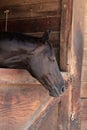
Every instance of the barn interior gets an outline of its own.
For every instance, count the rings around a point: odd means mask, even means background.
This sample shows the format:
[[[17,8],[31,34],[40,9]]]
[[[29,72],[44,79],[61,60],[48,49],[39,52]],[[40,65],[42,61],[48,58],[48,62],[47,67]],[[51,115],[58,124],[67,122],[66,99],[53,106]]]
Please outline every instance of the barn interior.
[[[86,26],[87,13],[86,12],[87,8],[87,4],[86,0],[81,0],[81,2],[78,0],[22,0],[24,1],[18,0],[0,0],[0,31],[5,31],[20,32],[26,34],[37,36],[42,36],[45,31],[50,29],[51,31],[50,37],[49,39],[53,46],[58,64],[63,77],[68,87],[67,89],[61,97],[54,98],[49,96],[48,92],[45,90],[41,84],[24,70],[6,69],[0,68],[0,126],[0,130],[87,130],[87,80],[86,75],[87,68],[86,55],[87,47],[86,43],[87,39],[87,32],[86,34],[87,29],[83,30]],[[84,42],[84,47],[83,45]]]

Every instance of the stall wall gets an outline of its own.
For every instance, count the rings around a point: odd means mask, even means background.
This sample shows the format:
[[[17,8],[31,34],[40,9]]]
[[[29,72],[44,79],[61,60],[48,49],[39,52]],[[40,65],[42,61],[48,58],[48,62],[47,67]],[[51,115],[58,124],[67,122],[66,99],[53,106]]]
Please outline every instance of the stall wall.
[[[79,130],[87,130],[87,58],[86,54],[87,48],[86,42],[87,40],[87,36],[86,32],[87,28],[87,23],[86,19],[87,15],[87,0],[74,0],[73,3],[73,9],[72,26],[72,36],[71,53],[71,67],[72,85],[72,91],[71,104],[71,108],[70,125],[71,125],[70,130],[74,130],[72,129]]]
[[[84,42],[83,53],[83,57],[82,72],[82,77],[81,82],[82,80],[81,85],[81,130],[86,130],[87,128],[87,1],[85,0],[83,1],[85,5],[84,9],[85,9],[84,15],[83,13],[84,17],[83,16],[84,20]]]

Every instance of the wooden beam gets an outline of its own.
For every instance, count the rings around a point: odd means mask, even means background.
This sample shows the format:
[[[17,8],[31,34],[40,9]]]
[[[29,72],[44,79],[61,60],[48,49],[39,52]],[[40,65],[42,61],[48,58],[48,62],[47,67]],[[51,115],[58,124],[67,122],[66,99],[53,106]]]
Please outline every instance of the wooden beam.
[[[10,9],[9,18],[10,19],[19,19],[28,18],[43,17],[52,16],[56,16],[60,15],[60,3],[56,2],[51,2],[49,3],[44,3],[34,4],[30,3],[32,4],[28,4],[20,5],[22,4],[18,5],[14,5],[14,4],[10,6],[5,5],[2,7],[0,7],[0,19],[5,19],[4,10],[8,9],[9,11]]]
[[[70,125],[69,129],[72,130],[80,130],[81,121],[80,116],[80,94],[81,84],[81,80],[82,64],[83,48],[83,33],[84,25],[83,27],[84,22],[82,21],[83,19],[83,13],[82,13],[84,9],[84,4],[83,0],[81,0],[79,3],[79,0],[74,0],[73,3],[73,12],[72,23],[71,42],[71,59],[70,57],[71,62],[70,66],[71,68],[72,84],[71,82],[72,89],[71,102],[70,119]],[[78,14],[79,11],[79,16]]]
[[[54,31],[58,31],[60,27],[60,23],[59,20],[60,22],[60,17],[47,17],[43,18],[40,18],[36,19],[38,18],[31,19],[27,18],[29,19],[15,20],[10,21],[12,20],[8,20],[8,31],[22,32],[27,33],[29,33],[32,32],[30,33],[39,32],[37,31],[41,32],[45,31],[49,29],[50,29]],[[4,30],[5,21],[0,21],[0,30]]]
[[[68,69],[67,70],[68,58],[68,50],[70,45],[69,41],[71,28],[72,18],[72,0],[62,0],[61,7],[62,5],[61,14],[61,22],[60,37],[60,66],[62,71],[67,71]]]

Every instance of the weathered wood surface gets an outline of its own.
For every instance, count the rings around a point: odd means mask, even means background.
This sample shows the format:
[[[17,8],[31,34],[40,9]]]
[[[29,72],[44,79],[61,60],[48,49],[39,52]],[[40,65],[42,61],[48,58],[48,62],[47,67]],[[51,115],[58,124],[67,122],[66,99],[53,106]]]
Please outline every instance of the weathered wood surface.
[[[84,37],[84,48],[87,48],[87,34],[85,32]]]
[[[81,93],[80,97],[83,98],[87,98],[87,82],[82,82],[81,85]]]
[[[81,115],[80,110],[81,106],[80,105],[81,102],[80,101],[81,83],[81,79],[82,65],[83,51],[84,33],[83,35],[84,29],[84,10],[85,2],[82,0],[78,1],[80,0],[74,0],[73,3],[73,9],[72,26],[72,32],[71,36],[72,34],[71,50],[71,68],[72,84],[71,82],[72,86],[72,91],[71,106],[71,110],[70,114],[71,112],[70,121],[70,130],[80,130],[81,122],[80,113]],[[83,129],[82,130],[85,128],[83,126]]]
[[[60,64],[61,70],[66,71],[68,70],[67,65],[68,67],[68,52],[70,44],[69,42],[70,36],[71,27],[72,23],[72,0],[62,0],[61,3],[62,7],[61,12],[61,22],[60,37]]]
[[[70,106],[69,101],[69,89],[67,89],[64,93],[62,97],[61,98],[60,102],[58,106],[58,130],[68,130],[68,126],[69,122],[68,120],[69,112],[69,104]],[[68,87],[70,87],[69,85]]]
[[[28,1],[30,0],[24,0],[22,3],[21,0],[14,0],[16,1],[12,0],[11,1],[9,0],[3,0],[5,1],[0,1],[0,7],[3,7],[7,5],[7,6],[18,5],[31,4],[32,3],[33,4],[42,3],[55,2],[59,2],[61,0],[32,0]]]
[[[54,130],[58,130],[58,124],[59,126],[58,119],[59,117],[58,116],[59,110],[58,112],[58,107],[60,100],[60,98],[55,98],[54,100],[49,103],[49,105],[43,114],[41,114],[37,120],[36,120],[34,124],[31,125],[31,128],[30,126],[28,130],[34,130],[32,129],[39,130],[45,130],[43,129],[49,130],[50,129],[51,130],[56,129]]]
[[[12,86],[14,85],[10,86],[11,85],[7,86],[8,85],[4,86],[3,84],[1,85],[0,86],[0,129],[3,130],[8,130],[6,129],[13,130],[22,130],[24,126],[28,120],[33,114],[34,114],[35,110],[36,112],[42,101],[43,102],[44,100],[44,96],[46,97],[46,95],[44,95],[46,92],[47,91],[41,90],[41,87],[34,87],[30,85],[31,86],[20,85],[22,86]]]
[[[84,47],[83,54],[83,66],[87,66],[87,48]],[[86,40],[84,43],[86,44],[84,46],[87,46],[86,43],[87,44]]]
[[[34,123],[38,118],[39,120],[39,116],[43,115],[43,114],[47,108],[49,106],[53,104],[59,103],[57,102],[59,101],[57,98],[57,100],[49,96],[48,95],[47,91],[40,85],[31,85],[33,84],[27,85],[14,85],[0,84],[0,130],[26,130],[33,124],[34,126]],[[31,129],[30,129],[28,130],[33,130]]]
[[[8,21],[8,31],[22,32],[27,33],[42,32],[47,30],[50,29],[54,31],[60,30],[59,29],[60,23],[59,25],[60,21],[59,23],[60,18],[58,17],[49,17],[51,18],[48,17],[46,18],[40,18],[36,19],[38,18],[34,19],[28,19],[18,20],[20,19],[16,20]],[[0,30],[4,31],[5,21],[1,21],[0,24]]]
[[[81,114],[80,113],[81,117],[80,115],[81,121],[81,130],[87,130],[87,97],[86,99],[82,100],[84,99],[81,99],[81,110],[80,108]]]
[[[87,34],[87,13],[85,13],[85,19],[84,24],[84,33]],[[87,4],[86,2],[85,12],[87,11]]]
[[[24,85],[35,84],[40,85],[40,83],[27,72],[29,71],[17,69],[4,69],[0,68],[0,84],[4,84],[2,83],[10,85],[9,84],[15,85],[20,84],[18,85],[26,84]],[[63,72],[64,73],[61,73],[65,81],[69,80],[68,79],[68,74]]]
[[[40,84],[37,80],[32,77],[26,70],[10,69],[0,69],[0,84],[4,83],[7,84],[22,84],[20,85],[25,84]]]
[[[82,71],[82,75],[81,82],[82,80],[81,85],[81,96],[80,94],[81,100],[81,115],[80,113],[81,117],[81,130],[87,130],[87,4],[86,0],[84,0],[85,7],[84,8],[85,11],[84,16],[84,35],[83,33],[84,37],[84,43],[83,54],[83,58]]]
[[[87,82],[87,66],[82,66],[82,74],[81,81],[83,82]]]
[[[87,114],[82,114],[81,117],[81,130],[87,130]]]
[[[4,12],[6,9],[6,7],[9,11],[9,18],[12,19],[20,19],[24,18],[22,19],[26,18],[30,17],[28,18],[43,17],[52,16],[56,16],[60,15],[60,4],[58,4],[58,0],[57,2],[44,3],[34,4],[30,3],[32,4],[28,4],[20,5],[22,4],[15,6],[16,5],[7,6],[7,5],[0,7],[0,19],[5,19],[5,15]]]
[[[83,99],[85,100],[81,99],[81,113],[83,114],[87,114],[87,99]]]

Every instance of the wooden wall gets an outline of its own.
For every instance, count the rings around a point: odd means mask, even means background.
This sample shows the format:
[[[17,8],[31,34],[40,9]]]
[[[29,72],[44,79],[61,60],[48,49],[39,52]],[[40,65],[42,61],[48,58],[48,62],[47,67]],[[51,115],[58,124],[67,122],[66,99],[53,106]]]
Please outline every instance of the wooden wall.
[[[73,11],[72,28],[72,51],[71,49],[72,56],[71,54],[72,60],[71,65],[72,83],[72,90],[71,109],[73,116],[73,121],[71,117],[71,122],[70,130],[74,130],[72,129],[79,130],[87,130],[87,0],[74,0],[73,3]]]
[[[59,50],[60,44],[59,46],[60,36],[60,27],[61,9],[61,0],[23,0],[25,1],[17,0],[1,0],[0,3],[0,31],[4,31],[5,29],[5,15],[4,11],[7,10],[9,10],[8,19],[8,31],[14,31],[18,32],[29,33],[35,35],[40,36],[44,33],[43,32],[49,29],[53,30],[52,31],[50,38],[51,41],[54,46],[56,55],[59,62]]]
[[[81,130],[87,130],[87,1],[85,0],[84,1],[84,5],[85,3],[84,10],[85,10],[84,15],[84,44],[83,53],[83,57],[82,72],[82,77],[81,82],[82,80],[81,85]]]

